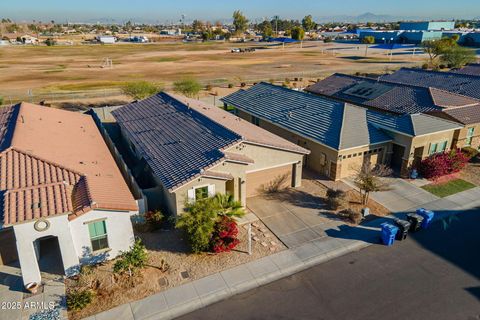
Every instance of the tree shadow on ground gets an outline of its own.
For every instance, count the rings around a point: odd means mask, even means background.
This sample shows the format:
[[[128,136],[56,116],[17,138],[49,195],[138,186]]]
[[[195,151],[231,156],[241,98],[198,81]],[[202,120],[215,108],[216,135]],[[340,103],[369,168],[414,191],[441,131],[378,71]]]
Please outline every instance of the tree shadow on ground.
[[[172,229],[165,230],[158,230],[150,232],[136,233],[136,235],[141,239],[147,250],[156,251],[166,251],[176,253],[183,253],[188,254],[192,253],[191,248],[186,238],[184,231],[179,229]]]
[[[304,208],[319,209],[326,209],[325,201],[322,197],[312,194],[296,189],[287,189],[276,192],[268,193],[264,193],[264,197],[268,200],[275,200],[288,203],[292,205]]]

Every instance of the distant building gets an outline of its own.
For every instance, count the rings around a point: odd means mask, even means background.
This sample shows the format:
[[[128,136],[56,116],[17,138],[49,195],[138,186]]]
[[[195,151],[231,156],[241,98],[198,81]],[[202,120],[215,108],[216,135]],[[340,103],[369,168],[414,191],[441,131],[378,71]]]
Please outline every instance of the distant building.
[[[389,31],[378,31],[372,30],[364,31],[360,29],[359,38],[361,42],[366,36],[373,36],[375,39],[375,43],[392,43],[415,44],[419,44],[425,41],[441,39],[443,37],[455,34],[454,30],[455,22],[453,21],[434,21],[430,22],[427,21],[423,22],[401,22],[399,30]]]
[[[455,21],[420,21],[418,22],[402,22],[401,21],[399,30],[421,31],[437,31],[454,30],[455,26]]]
[[[103,44],[114,44],[117,40],[117,38],[113,36],[97,36],[96,40]]]

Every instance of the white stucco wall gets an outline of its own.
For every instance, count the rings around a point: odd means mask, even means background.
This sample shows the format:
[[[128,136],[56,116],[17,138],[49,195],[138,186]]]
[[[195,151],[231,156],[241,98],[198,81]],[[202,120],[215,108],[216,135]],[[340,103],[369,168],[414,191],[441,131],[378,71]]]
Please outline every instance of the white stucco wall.
[[[47,219],[50,224],[49,228],[44,231],[37,231],[34,227],[36,220],[26,223],[19,224],[13,226],[17,243],[17,249],[22,272],[22,276],[25,284],[32,282],[40,283],[41,277],[34,246],[35,240],[49,236],[54,236],[58,238],[61,254],[66,275],[72,275],[76,273],[80,264],[97,262],[100,260],[115,258],[120,252],[128,250],[134,241],[134,237],[133,230],[130,218],[132,214],[136,214],[136,212],[122,212],[95,210],[82,215],[72,221],[68,221],[68,215],[55,216]],[[90,237],[87,223],[105,219],[109,249],[92,253]]]
[[[81,263],[93,263],[104,258],[109,259],[114,259],[122,251],[127,251],[134,241],[133,229],[130,218],[131,214],[127,212],[104,211],[100,210],[94,210],[75,219],[70,222],[70,228],[72,231],[72,236],[75,249]],[[88,227],[89,222],[99,221],[100,220],[105,220],[109,247],[108,251],[100,252],[92,254],[91,244]]]
[[[41,279],[40,272],[34,248],[34,241],[40,238],[51,236],[57,236],[64,265],[66,272],[74,269],[79,263],[72,237],[70,230],[70,226],[67,215],[62,215],[49,218],[50,226],[46,231],[38,231],[33,227],[36,220],[26,223],[15,225],[13,227],[15,234],[19,259],[22,270],[22,276],[25,284],[32,282],[40,283]]]

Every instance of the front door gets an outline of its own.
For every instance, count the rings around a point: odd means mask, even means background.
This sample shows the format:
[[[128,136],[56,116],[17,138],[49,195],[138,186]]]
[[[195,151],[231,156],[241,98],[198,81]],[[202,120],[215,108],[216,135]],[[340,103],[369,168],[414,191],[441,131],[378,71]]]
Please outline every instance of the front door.
[[[35,243],[37,258],[40,271],[46,273],[63,275],[65,271],[64,270],[63,262],[59,244],[57,237],[53,236],[48,236],[48,237],[37,239]]]
[[[400,145],[394,144],[393,145],[393,151],[390,165],[393,170],[397,173],[400,173],[402,165],[402,163],[405,151],[405,147]]]

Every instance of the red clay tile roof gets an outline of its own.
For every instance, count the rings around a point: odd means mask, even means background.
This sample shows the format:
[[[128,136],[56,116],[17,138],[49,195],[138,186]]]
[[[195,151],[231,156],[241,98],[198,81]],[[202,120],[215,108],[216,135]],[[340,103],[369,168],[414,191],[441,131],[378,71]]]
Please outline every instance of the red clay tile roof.
[[[0,192],[4,194],[3,204],[4,226],[45,216],[68,213],[71,219],[94,208],[124,211],[135,211],[139,209],[98,129],[90,115],[23,103],[10,108],[8,119],[5,110],[0,111],[0,141],[7,141],[0,151]],[[53,196],[44,196],[39,204],[35,201],[39,195],[55,195]],[[2,119],[6,119],[2,124]]]

